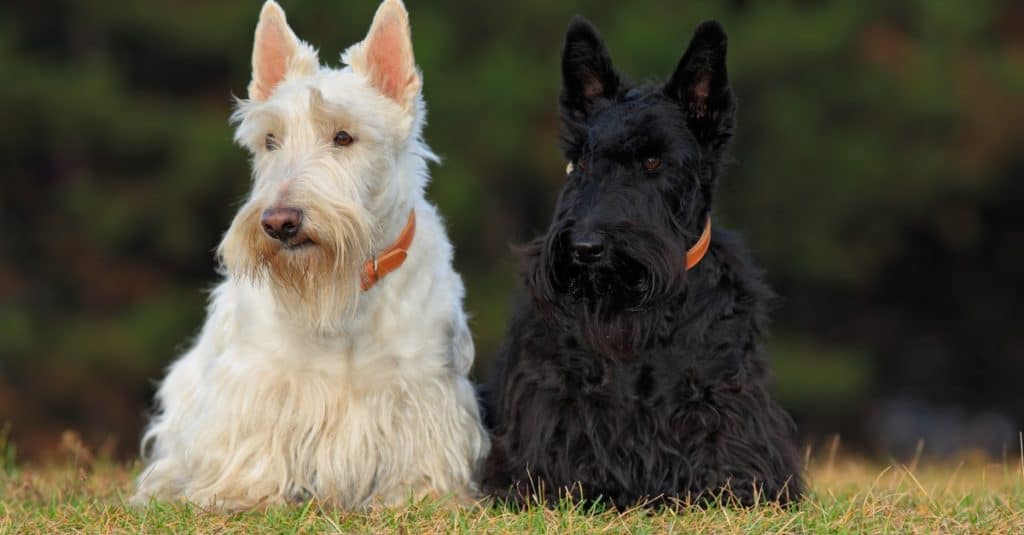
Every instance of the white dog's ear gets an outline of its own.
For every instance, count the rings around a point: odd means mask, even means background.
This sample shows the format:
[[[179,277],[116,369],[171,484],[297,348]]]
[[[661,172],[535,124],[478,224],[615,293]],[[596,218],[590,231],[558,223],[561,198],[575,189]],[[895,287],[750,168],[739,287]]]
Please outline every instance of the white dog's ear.
[[[415,64],[408,14],[401,0],[384,0],[377,10],[366,38],[361,42],[350,47],[343,55],[343,61],[356,71],[367,77],[372,85],[379,91],[404,107],[408,107],[419,93],[421,88],[421,78]]]
[[[252,61],[253,68],[252,79],[248,87],[249,98],[258,101],[265,100],[271,96],[276,88],[288,74],[312,74],[316,70],[317,61],[315,51],[308,45],[299,40],[287,23],[284,11],[274,0],[267,0],[263,6],[255,33]]]

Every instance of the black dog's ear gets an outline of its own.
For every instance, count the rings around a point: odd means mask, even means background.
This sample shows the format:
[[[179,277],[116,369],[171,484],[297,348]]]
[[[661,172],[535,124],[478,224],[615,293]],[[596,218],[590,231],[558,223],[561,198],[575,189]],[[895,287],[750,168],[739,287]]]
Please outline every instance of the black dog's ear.
[[[722,26],[716,21],[706,21],[697,27],[689,45],[665,88],[665,92],[669,97],[679,101],[684,108],[687,124],[701,142],[724,141],[731,133],[735,107],[734,98],[729,85],[726,64],[727,36]]]
[[[560,102],[564,111],[569,112],[574,119],[581,120],[588,116],[597,100],[614,96],[619,89],[620,79],[614,68],[606,47],[596,28],[587,20],[578,15],[573,18],[568,27],[562,56],[562,70],[563,84]]]

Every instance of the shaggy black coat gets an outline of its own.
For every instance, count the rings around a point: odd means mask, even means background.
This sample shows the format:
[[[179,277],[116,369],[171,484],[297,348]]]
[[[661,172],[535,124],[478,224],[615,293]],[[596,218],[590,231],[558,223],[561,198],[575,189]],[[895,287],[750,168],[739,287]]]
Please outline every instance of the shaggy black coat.
[[[486,419],[493,433],[492,452],[484,467],[483,490],[516,503],[543,496],[550,504],[567,492],[576,498],[603,499],[619,508],[674,499],[699,503],[722,494],[747,506],[763,499],[788,503],[802,495],[801,466],[793,444],[794,423],[768,396],[769,371],[760,345],[773,296],[737,235],[715,228],[709,252],[692,271],[682,268],[686,249],[695,243],[710,213],[712,192],[734,124],[735,104],[725,71],[726,34],[716,22],[701,24],[675,72],[666,83],[634,87],[615,71],[599,34],[588,22],[577,17],[569,27],[563,58],[563,89],[561,99],[565,156],[574,163],[547,235],[525,247],[525,289],[493,373],[483,390]]]

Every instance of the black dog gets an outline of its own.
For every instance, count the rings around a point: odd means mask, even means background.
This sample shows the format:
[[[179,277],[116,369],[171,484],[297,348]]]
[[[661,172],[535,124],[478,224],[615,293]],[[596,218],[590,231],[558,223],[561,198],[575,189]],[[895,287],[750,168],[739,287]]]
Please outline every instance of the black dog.
[[[688,272],[683,259],[698,260],[709,224],[712,195],[734,127],[736,104],[725,73],[726,34],[716,21],[701,24],[668,83],[634,87],[615,71],[600,35],[586,20],[575,18],[568,29],[562,62],[563,88],[560,100],[566,158],[573,163],[547,235],[527,246],[525,282],[531,296],[520,304],[492,378],[484,390],[494,447],[484,471],[483,487],[492,494],[518,503],[543,493],[550,503],[562,495],[606,500],[618,507],[676,499],[701,504],[720,495],[748,505],[760,500],[788,503],[802,495],[801,466],[793,444],[794,424],[768,395],[769,371],[760,347],[772,295],[737,236],[715,229],[708,253]]]

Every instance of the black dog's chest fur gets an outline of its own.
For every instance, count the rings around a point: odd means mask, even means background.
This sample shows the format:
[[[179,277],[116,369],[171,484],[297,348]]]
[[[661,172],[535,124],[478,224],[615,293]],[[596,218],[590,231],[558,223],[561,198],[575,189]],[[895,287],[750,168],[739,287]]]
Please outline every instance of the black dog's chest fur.
[[[547,500],[555,500],[566,490],[577,497],[603,498],[620,507],[629,507],[639,501],[664,498],[702,500],[728,489],[729,495],[743,503],[753,503],[757,495],[785,502],[799,493],[798,463],[788,437],[793,425],[768,397],[766,367],[756,341],[771,293],[763,284],[730,235],[716,232],[717,244],[709,258],[693,273],[689,297],[661,309],[648,344],[629,357],[611,358],[597,355],[582,344],[579,337],[540,312],[532,302],[524,300],[513,323],[510,338],[486,394],[489,422],[494,430],[494,452],[485,472],[484,485],[490,492],[518,501],[543,489]]]

